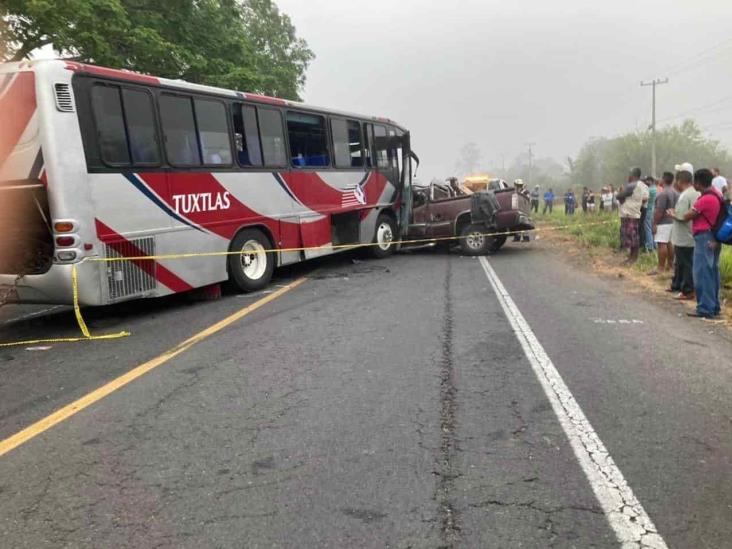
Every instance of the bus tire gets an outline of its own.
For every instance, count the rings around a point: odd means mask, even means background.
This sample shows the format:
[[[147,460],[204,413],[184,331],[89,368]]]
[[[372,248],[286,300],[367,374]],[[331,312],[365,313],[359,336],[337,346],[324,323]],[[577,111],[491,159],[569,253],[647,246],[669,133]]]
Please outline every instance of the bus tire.
[[[369,251],[372,256],[378,259],[389,257],[394,253],[396,245],[393,242],[397,233],[396,229],[396,225],[393,218],[389,214],[381,213],[377,218],[375,231],[372,246],[370,246]]]
[[[272,248],[272,244],[265,234],[258,229],[244,229],[237,234],[232,241],[230,252],[248,252],[228,255],[227,262],[230,283],[238,290],[242,292],[249,292],[261,290],[269,284],[274,270],[275,258],[274,252],[265,252]]]
[[[463,254],[471,256],[486,255],[491,248],[494,238],[485,234],[489,231],[484,224],[469,224],[462,229],[460,236],[460,246]]]

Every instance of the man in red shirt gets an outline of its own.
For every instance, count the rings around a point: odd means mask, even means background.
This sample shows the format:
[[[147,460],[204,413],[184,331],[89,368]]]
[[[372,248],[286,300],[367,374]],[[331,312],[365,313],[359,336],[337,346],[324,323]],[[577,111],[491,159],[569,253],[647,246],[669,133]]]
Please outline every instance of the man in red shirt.
[[[721,278],[719,264],[721,247],[714,237],[712,231],[722,206],[723,201],[721,193],[711,185],[714,176],[710,170],[702,169],[695,172],[694,177],[694,186],[701,194],[685,217],[686,220],[692,220],[692,231],[694,238],[693,278],[697,300],[697,307],[695,313],[687,313],[692,317],[713,318],[720,314],[720,300]]]

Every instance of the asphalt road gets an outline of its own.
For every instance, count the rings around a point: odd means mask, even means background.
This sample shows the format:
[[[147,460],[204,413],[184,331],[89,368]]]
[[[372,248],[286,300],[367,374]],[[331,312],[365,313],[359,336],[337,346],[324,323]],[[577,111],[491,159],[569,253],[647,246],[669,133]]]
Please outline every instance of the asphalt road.
[[[616,535],[478,259],[426,250],[379,261],[356,261],[347,254],[280,272],[272,290],[305,275],[309,280],[0,458],[0,540],[9,547],[618,547]],[[732,547],[732,341],[718,326],[681,317],[675,307],[642,298],[630,283],[597,278],[530,245],[509,247],[488,260],[668,547]],[[87,311],[87,321],[95,334],[130,329],[131,338],[53,346],[46,350],[0,349],[0,441],[266,295],[261,294],[194,303],[178,297]],[[76,333],[72,315],[63,308],[48,311],[14,307],[0,313],[0,340]]]

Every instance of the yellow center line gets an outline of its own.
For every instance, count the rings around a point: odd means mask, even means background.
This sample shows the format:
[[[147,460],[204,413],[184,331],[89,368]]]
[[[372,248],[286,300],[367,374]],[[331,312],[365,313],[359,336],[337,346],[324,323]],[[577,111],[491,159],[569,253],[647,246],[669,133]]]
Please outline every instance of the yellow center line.
[[[253,303],[224,319],[203,330],[158,356],[142,364],[40,420],[0,442],[0,457],[104,398],[138,378],[186,351],[198,343],[211,336],[237,321],[276,299],[305,282],[307,278],[303,277]]]

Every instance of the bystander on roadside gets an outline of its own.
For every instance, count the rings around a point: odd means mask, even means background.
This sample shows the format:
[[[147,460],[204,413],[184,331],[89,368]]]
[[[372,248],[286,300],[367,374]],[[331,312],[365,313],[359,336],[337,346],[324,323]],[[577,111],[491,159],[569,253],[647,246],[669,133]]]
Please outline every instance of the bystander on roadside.
[[[657,248],[654,237],[654,226],[655,204],[657,193],[657,186],[656,181],[653,176],[648,176],[645,180],[648,189],[649,195],[643,224],[644,236],[644,245],[646,252],[652,252]]]
[[[540,189],[539,185],[536,185],[530,194],[530,199],[531,209],[533,213],[538,213],[539,207],[540,193]]]
[[[695,244],[694,248],[693,275],[697,304],[696,311],[687,314],[694,317],[715,318],[721,311],[720,297],[721,285],[721,276],[719,268],[721,245],[715,240],[712,230],[715,224],[722,206],[722,194],[711,184],[714,177],[710,169],[700,169],[694,173],[694,186],[701,194],[685,217],[686,220],[692,220],[692,229]]]
[[[691,211],[693,205],[701,194],[695,189],[692,183],[694,167],[689,163],[676,164],[676,189],[680,194],[676,203],[675,208],[669,209],[667,213],[672,217],[673,221],[671,236],[671,240],[674,250],[675,263],[674,268],[674,276],[670,287],[667,291],[676,293],[675,299],[682,300],[691,300],[695,298],[694,291],[693,271],[694,239],[690,220],[686,220],[687,213]]]
[[[729,193],[729,185],[727,179],[723,176],[722,176],[719,168],[713,168],[714,179],[712,183],[715,188],[719,191],[722,196],[727,196],[727,193]]]
[[[655,275],[665,272],[671,271],[674,261],[674,249],[671,240],[671,235],[673,224],[673,218],[667,211],[675,209],[679,194],[673,187],[674,179],[674,174],[665,171],[659,183],[660,189],[657,193],[653,210],[649,205],[648,212],[654,211],[651,221],[652,225],[652,233],[658,252],[658,267],[648,274]],[[649,204],[653,200],[649,197]]]
[[[547,214],[547,210],[551,214],[553,210],[553,204],[555,197],[552,189],[550,187],[544,194],[544,203],[543,214]]]
[[[637,262],[640,246],[640,233],[639,228],[640,224],[641,210],[644,200],[647,200],[647,189],[644,184],[640,181],[641,173],[640,168],[632,168],[629,174],[628,181],[624,188],[617,193],[617,198],[620,203],[619,211],[621,222],[621,248],[629,250],[628,257],[624,263],[628,265]]]

